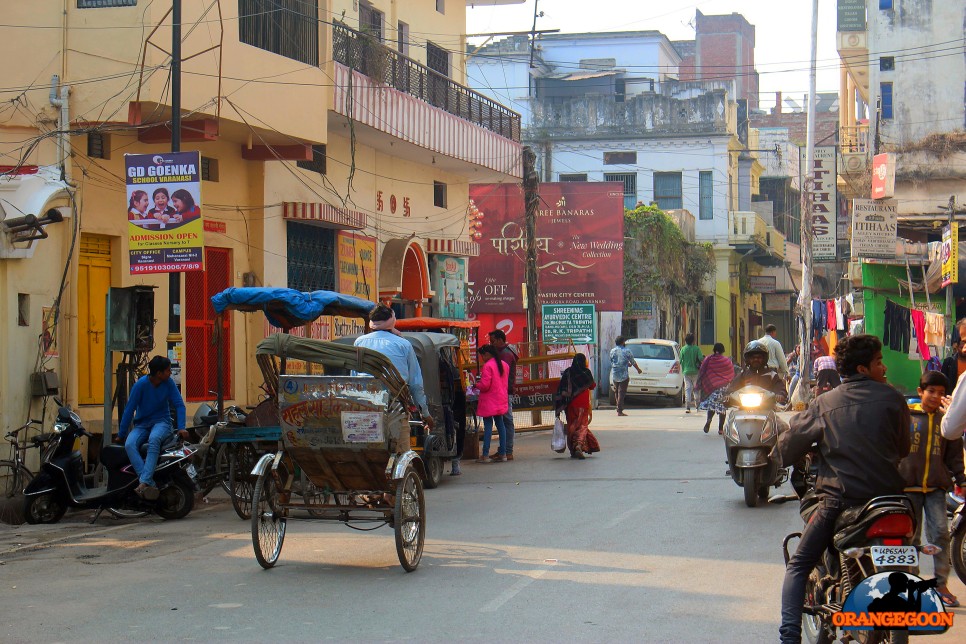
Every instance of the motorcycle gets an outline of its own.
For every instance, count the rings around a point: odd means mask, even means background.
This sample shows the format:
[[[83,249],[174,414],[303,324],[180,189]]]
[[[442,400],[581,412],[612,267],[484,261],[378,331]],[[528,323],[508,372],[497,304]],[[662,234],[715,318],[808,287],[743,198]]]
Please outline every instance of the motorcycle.
[[[101,463],[107,473],[107,484],[100,486],[84,474],[84,466],[81,454],[73,448],[75,440],[82,436],[94,438],[83,426],[81,418],[74,412],[57,401],[59,408],[52,437],[43,454],[40,472],[25,489],[24,513],[26,521],[31,524],[58,523],[68,508],[97,509],[93,523],[105,509],[118,517],[139,516],[151,511],[166,519],[181,519],[192,510],[194,502],[194,486],[190,472],[193,466],[189,463],[194,450],[190,445],[182,445],[174,433],[162,445],[154,478],[159,488],[159,496],[154,502],[143,499],[135,493],[139,478],[130,463],[124,445],[107,445],[101,452]],[[146,453],[147,445],[143,445],[142,454]]]
[[[745,503],[749,507],[756,507],[761,499],[767,498],[770,486],[778,487],[788,479],[788,471],[769,456],[778,439],[779,421],[776,414],[777,399],[774,393],[759,387],[749,385],[738,390],[731,395],[728,402],[729,409],[724,428],[723,434],[730,474],[737,485],[743,487]]]
[[[960,580],[966,583],[966,498],[956,495],[954,491],[949,491],[947,495],[947,510],[951,512],[950,531],[951,543],[950,547],[952,564],[955,571]]]
[[[909,632],[903,631],[847,631],[837,634],[832,615],[841,610],[850,592],[863,580],[877,573],[897,571],[915,574],[918,570],[918,552],[931,555],[938,553],[940,548],[931,545],[917,546],[912,544],[915,522],[911,504],[905,495],[875,497],[864,505],[844,510],[837,519],[833,541],[807,580],[802,628],[804,639],[812,644],[831,644],[840,634],[842,641],[908,643]],[[819,496],[811,489],[802,499],[800,513],[806,525],[819,504]],[[786,567],[790,558],[788,543],[803,533],[792,533],[783,540],[783,550]]]

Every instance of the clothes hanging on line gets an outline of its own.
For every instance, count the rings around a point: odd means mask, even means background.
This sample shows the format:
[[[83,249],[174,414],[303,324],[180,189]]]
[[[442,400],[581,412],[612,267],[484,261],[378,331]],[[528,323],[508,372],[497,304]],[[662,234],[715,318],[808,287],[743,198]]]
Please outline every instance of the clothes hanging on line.
[[[946,343],[946,329],[945,316],[938,313],[925,312],[925,340],[927,345],[939,347],[944,347]]]
[[[910,310],[889,300],[886,300],[884,315],[883,340],[884,345],[895,351],[904,353],[908,352],[911,333]]]
[[[929,360],[930,354],[926,340],[926,325],[925,312],[913,309],[909,311],[915,339],[916,356],[909,355],[911,358],[916,359]]]

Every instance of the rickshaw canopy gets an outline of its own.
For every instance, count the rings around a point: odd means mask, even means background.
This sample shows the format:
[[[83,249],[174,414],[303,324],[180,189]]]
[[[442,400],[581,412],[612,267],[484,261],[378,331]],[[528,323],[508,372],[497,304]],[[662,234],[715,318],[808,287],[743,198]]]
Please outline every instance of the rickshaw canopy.
[[[263,311],[268,320],[272,325],[286,330],[307,324],[324,315],[336,315],[346,317],[366,317],[376,304],[365,299],[330,291],[319,290],[308,293],[288,288],[264,287],[231,287],[211,297],[211,301],[216,313],[220,314],[227,310],[238,310],[246,312]]]

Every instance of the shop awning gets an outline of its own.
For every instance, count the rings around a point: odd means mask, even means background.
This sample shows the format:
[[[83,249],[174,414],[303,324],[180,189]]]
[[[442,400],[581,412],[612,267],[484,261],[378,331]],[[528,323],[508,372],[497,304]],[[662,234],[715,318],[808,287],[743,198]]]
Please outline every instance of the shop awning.
[[[366,228],[367,218],[366,213],[337,207],[327,203],[289,202],[283,202],[283,219],[288,220],[322,223],[345,229],[360,230]]]
[[[427,238],[425,242],[427,252],[433,254],[443,254],[456,256],[475,257],[479,257],[480,247],[477,242],[453,239],[435,238]]]

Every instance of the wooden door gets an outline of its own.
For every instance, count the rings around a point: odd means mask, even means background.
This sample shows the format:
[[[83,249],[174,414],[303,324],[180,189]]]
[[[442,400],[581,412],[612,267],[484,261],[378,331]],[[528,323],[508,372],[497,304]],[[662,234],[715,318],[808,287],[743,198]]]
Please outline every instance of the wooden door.
[[[83,404],[104,404],[104,384],[106,325],[106,298],[111,282],[111,238],[106,236],[82,234],[79,257],[78,294],[78,403]]]

